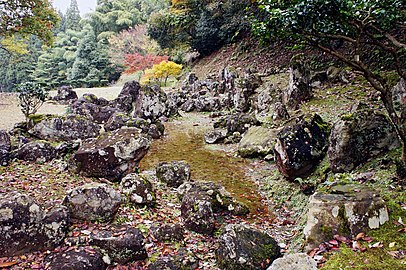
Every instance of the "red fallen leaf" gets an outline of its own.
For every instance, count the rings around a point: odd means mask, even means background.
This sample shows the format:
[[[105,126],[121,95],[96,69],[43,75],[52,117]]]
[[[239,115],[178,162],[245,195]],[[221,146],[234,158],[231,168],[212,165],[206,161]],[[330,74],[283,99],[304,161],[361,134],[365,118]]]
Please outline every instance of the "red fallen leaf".
[[[364,252],[368,250],[367,249],[366,247],[362,247],[360,250],[360,252]]]
[[[0,268],[3,268],[12,266],[18,263],[16,262],[18,261],[12,261],[10,262],[4,262],[0,263]]]
[[[401,228],[403,229],[399,229],[398,232],[402,233],[406,233],[406,228]]]
[[[319,249],[315,249],[311,250],[308,254],[310,257],[314,257],[316,253],[316,251]]]
[[[72,236],[75,237],[79,236],[80,234],[80,232],[78,231],[74,231],[73,233],[72,231]]]

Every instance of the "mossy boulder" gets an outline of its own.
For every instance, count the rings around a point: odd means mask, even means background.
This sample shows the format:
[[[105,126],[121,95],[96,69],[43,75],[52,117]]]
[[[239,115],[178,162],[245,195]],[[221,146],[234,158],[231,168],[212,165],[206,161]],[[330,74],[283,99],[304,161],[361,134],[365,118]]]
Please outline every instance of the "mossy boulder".
[[[330,163],[330,167],[333,172],[349,172],[357,166],[366,162],[369,158],[374,157],[387,152],[392,149],[399,147],[400,145],[395,129],[388,118],[384,114],[372,110],[364,106],[359,106],[355,112],[348,114],[342,115],[340,120],[335,123],[332,129],[329,141],[328,155]]]
[[[107,178],[113,181],[117,181],[121,180],[122,176],[129,173],[135,172],[141,159],[145,156],[151,144],[151,138],[143,133],[140,129],[134,128],[123,128],[109,133],[105,133],[97,138],[89,139],[83,142],[82,146],[72,156],[69,161],[69,169],[74,172],[85,176],[94,177],[102,177]]]
[[[102,222],[108,222],[112,221],[122,202],[122,198],[119,192],[113,188],[105,184],[91,183],[76,188],[68,192],[68,193],[64,199],[63,203],[70,211],[72,218],[80,220],[95,222],[95,221]]]
[[[330,128],[329,124],[323,121],[323,119],[317,114],[311,115],[304,115],[292,121],[277,134],[276,142],[274,150],[276,163],[279,170],[283,175],[290,179],[304,176],[311,172],[325,155],[327,151],[328,139]]]
[[[47,213],[32,197],[16,192],[10,192],[8,193],[0,193],[0,257],[17,256],[22,254],[41,250],[52,249],[58,246],[64,240],[69,224],[69,213],[66,207],[60,206],[56,207]]]
[[[377,192],[361,185],[349,185],[338,185],[334,186],[328,191],[320,191],[311,196],[308,207],[307,222],[304,232],[307,244],[305,248],[310,249],[317,247],[321,243],[332,239],[335,234],[350,237],[354,237],[361,232],[366,232],[372,229],[377,229],[389,220],[388,212],[385,201],[381,198]]]
[[[190,165],[184,161],[173,161],[171,162],[161,162],[157,165],[156,170],[156,175],[159,181],[166,183],[169,187],[173,187],[177,188],[185,182],[189,181],[190,177]]]
[[[0,130],[0,166],[6,166],[8,163],[10,158],[11,142],[10,135],[4,130]]]
[[[112,261],[121,264],[125,264],[134,261],[143,260],[148,257],[147,252],[145,248],[144,242],[144,238],[140,230],[136,228],[129,227],[123,226],[113,226],[106,230],[94,231],[90,236],[90,244],[98,247],[106,252],[111,260]]]
[[[151,270],[192,270],[199,269],[199,258],[193,253],[185,248],[180,248],[178,252],[174,255],[170,256],[166,256],[160,257],[148,267]]]
[[[155,192],[151,183],[145,178],[135,173],[132,173],[127,175],[122,179],[120,184],[121,188],[121,192],[127,196],[130,203],[138,205],[154,205],[156,202],[156,197]]]
[[[178,187],[178,195],[181,201],[183,201],[185,196],[187,196],[189,193],[194,194],[199,194],[200,199],[210,201],[210,204],[214,213],[228,213],[241,216],[248,214],[249,210],[247,206],[233,198],[229,192],[222,186],[216,183],[212,182],[187,182]]]
[[[51,144],[51,143],[44,141],[32,141],[34,142],[30,142],[23,145],[18,149],[16,153],[16,157],[21,160],[27,161],[42,162],[46,162],[51,160],[57,157],[57,153],[55,149]]]
[[[281,256],[279,247],[276,241],[269,235],[256,229],[244,225],[236,224],[229,224],[224,227],[218,241],[218,248],[215,253],[217,262],[221,269],[234,270],[250,270],[265,269],[276,259]]]
[[[180,224],[154,224],[151,228],[151,232],[154,237],[160,242],[173,241],[179,242],[184,240],[184,237],[185,231],[182,225]]]
[[[259,157],[264,157],[272,153],[274,148],[276,135],[278,131],[276,130],[258,126],[256,126],[248,129],[247,133],[243,137],[238,146],[238,154],[242,157],[246,158]]]
[[[30,128],[29,133],[33,136],[43,140],[54,141],[64,141],[80,139],[85,139],[99,136],[100,126],[95,123],[87,118],[82,116],[76,115],[68,115],[66,116],[49,116],[44,118],[31,129]]]
[[[71,86],[62,86],[57,89],[57,95],[53,97],[53,99],[61,104],[69,104],[73,102],[78,99],[77,93],[75,92]]]
[[[289,68],[290,77],[289,80],[289,86],[283,91],[282,96],[283,103],[290,109],[298,109],[300,104],[309,100],[313,97],[313,91],[311,86],[310,73],[310,69],[308,65],[307,61],[303,54],[292,57]]]
[[[103,259],[103,255],[99,252],[88,246],[84,246],[71,249],[58,253],[55,255],[52,254],[46,258],[49,263],[47,269],[54,270],[84,270],[82,269],[91,270],[103,270],[107,269],[107,265]]]

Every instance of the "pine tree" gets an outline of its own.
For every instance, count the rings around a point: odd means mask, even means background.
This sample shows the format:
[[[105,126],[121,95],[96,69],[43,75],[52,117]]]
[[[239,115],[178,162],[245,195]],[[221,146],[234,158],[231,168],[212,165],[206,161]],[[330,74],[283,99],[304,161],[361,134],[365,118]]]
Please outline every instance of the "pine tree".
[[[66,29],[72,29],[70,30],[80,31],[80,23],[79,25],[81,18],[80,13],[77,2],[76,0],[71,0],[71,2],[69,7],[67,10],[65,18],[66,22],[65,20]]]

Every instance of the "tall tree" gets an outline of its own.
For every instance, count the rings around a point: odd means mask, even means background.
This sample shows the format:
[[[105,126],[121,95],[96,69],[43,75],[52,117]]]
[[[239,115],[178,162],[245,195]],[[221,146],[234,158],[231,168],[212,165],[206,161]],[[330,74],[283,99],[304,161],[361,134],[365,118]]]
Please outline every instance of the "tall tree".
[[[380,95],[382,101],[403,145],[402,162],[406,169],[406,115],[395,110],[393,102],[392,86],[389,79],[381,69],[381,58],[371,58],[370,53],[377,52],[385,58],[390,60],[399,78],[406,80],[406,12],[403,0],[382,0],[378,1],[366,0],[304,0],[290,1],[258,0],[259,6],[266,16],[261,20],[257,20],[254,24],[254,29],[258,35],[266,39],[277,37],[282,38],[296,44],[307,44],[335,57],[362,75]]]
[[[11,38],[17,34],[23,37],[27,37],[30,35],[34,35],[38,37],[48,45],[52,43],[53,37],[52,28],[55,27],[59,20],[58,14],[56,12],[52,7],[51,3],[47,0],[32,0],[28,1],[20,0],[0,0],[0,41]],[[11,47],[6,48],[0,45],[0,48],[7,49]]]
[[[65,21],[66,29],[76,30],[74,31],[80,31],[81,29],[79,22],[80,22],[81,18],[80,13],[77,2],[76,0],[71,0],[70,5],[67,10],[65,17],[66,23]]]

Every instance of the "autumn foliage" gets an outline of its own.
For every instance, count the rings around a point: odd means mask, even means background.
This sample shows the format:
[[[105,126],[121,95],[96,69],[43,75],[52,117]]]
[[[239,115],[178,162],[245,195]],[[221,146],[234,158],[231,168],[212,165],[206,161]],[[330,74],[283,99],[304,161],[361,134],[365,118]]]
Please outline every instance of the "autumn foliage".
[[[153,67],[153,66],[169,59],[169,56],[162,56],[149,54],[143,55],[139,53],[135,53],[133,54],[129,54],[125,55],[125,60],[124,64],[126,68],[127,69],[123,72],[125,73],[130,74],[140,71],[144,71],[146,69]]]
[[[153,65],[152,69],[147,69],[141,81],[144,83],[148,83],[154,81],[161,83],[164,82],[164,86],[166,86],[168,78],[172,76],[174,77],[179,75],[180,74],[183,67],[183,66],[174,62],[170,61],[163,61],[158,64]]]

